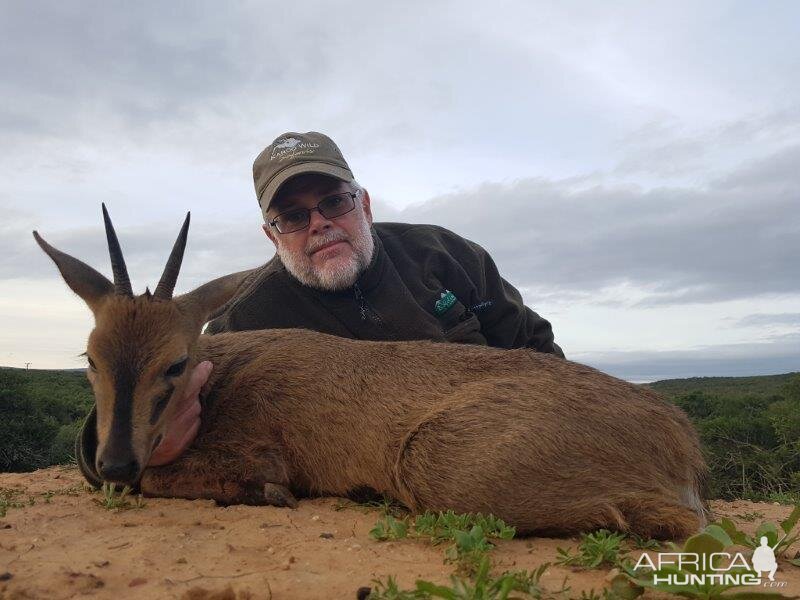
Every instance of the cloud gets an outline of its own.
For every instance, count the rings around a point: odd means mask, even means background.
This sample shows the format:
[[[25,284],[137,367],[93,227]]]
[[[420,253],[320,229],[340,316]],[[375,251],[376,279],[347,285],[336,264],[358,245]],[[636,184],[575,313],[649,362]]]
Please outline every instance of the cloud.
[[[757,313],[748,315],[740,319],[735,323],[734,327],[757,327],[755,328],[776,326],[781,327],[795,327],[800,328],[800,313]]]
[[[782,195],[797,201],[800,194],[800,173],[797,168],[800,160],[800,145],[796,145],[774,155],[756,160],[742,168],[718,179],[712,183],[713,187],[725,191],[748,190],[756,189],[774,195]]]
[[[587,294],[625,283],[639,288],[644,295],[635,302],[642,306],[713,302],[773,294],[791,294],[800,291],[796,260],[800,253],[800,186],[794,183],[795,171],[787,167],[798,151],[793,148],[730,174],[729,181],[739,181],[735,187],[696,189],[668,187],[646,190],[631,186],[598,186],[573,191],[568,184],[540,179],[526,179],[507,184],[489,183],[477,188],[449,194],[409,208],[402,212],[403,220],[443,224],[489,248],[496,262],[503,266],[503,272],[518,285],[543,294]],[[782,167],[769,170],[770,178],[753,175],[774,164]]]
[[[274,248],[256,225],[243,223],[209,227],[197,224],[190,227],[186,251],[176,289],[178,293],[189,290],[217,276],[258,266],[274,256]],[[160,277],[180,225],[178,221],[168,226],[162,223],[141,224],[131,227],[121,223],[115,225],[134,290],[138,294],[148,285],[152,291]],[[56,279],[60,277],[51,261],[36,244],[29,230],[5,237],[0,242],[0,280],[24,279],[29,280]],[[111,278],[110,261],[102,223],[94,226],[50,233],[40,228],[41,235],[54,247],[81,260]]]
[[[664,115],[649,121],[622,137],[620,144],[625,152],[613,172],[623,175],[649,175],[667,179],[677,175],[712,176],[707,178],[714,179],[714,174],[745,159],[753,159],[752,151],[755,147],[762,156],[775,154],[795,145],[794,151],[782,154],[784,163],[792,161],[800,138],[800,108],[792,106],[788,108],[772,108],[766,112],[709,123],[693,130],[674,115]],[[733,178],[726,174],[713,184],[723,189],[734,187],[737,181],[753,183],[755,181],[747,171],[738,171]],[[755,163],[750,167],[758,172],[765,168],[783,170],[783,165],[770,156],[763,167]],[[787,173],[780,173],[783,182]]]

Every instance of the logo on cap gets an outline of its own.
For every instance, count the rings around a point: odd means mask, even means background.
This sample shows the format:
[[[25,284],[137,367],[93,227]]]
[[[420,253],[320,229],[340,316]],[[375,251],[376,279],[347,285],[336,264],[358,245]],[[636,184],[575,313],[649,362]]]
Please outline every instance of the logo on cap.
[[[281,140],[275,144],[274,149],[285,149],[283,148],[289,149],[293,148],[302,141],[297,138],[292,137]]]
[[[315,142],[304,142],[300,139],[293,137],[281,139],[274,144],[270,158],[270,160],[276,160],[281,161],[294,158],[300,156],[314,154],[316,149],[320,147],[320,144]]]

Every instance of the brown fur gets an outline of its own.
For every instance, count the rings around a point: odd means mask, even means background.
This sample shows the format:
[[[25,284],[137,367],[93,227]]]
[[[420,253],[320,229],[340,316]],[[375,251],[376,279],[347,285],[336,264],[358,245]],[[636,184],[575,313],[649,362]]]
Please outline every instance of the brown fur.
[[[88,302],[97,320],[86,350],[98,369],[92,375],[98,414],[98,460],[146,465],[195,364],[208,359],[216,365],[203,391],[202,428],[193,446],[175,464],[135,471],[144,493],[156,496],[214,499],[223,503],[295,505],[294,495],[344,495],[365,487],[397,499],[414,511],[435,510],[493,513],[524,533],[570,533],[606,527],[653,537],[681,539],[705,524],[699,490],[705,469],[696,434],[684,413],[651,391],[604,374],[586,366],[526,349],[510,350],[422,341],[393,343],[349,340],[305,330],[266,330],[199,336],[201,323],[234,293],[244,274],[223,277],[175,300],[115,295],[97,272],[39,241],[58,266],[68,284]],[[124,372],[133,373],[129,429],[123,428],[117,391]],[[186,354],[190,357],[185,373],[171,378],[164,371]],[[172,400],[156,422],[150,423],[155,403],[171,391]]]
[[[414,511],[453,509],[460,512],[494,513],[524,532],[566,533],[606,527],[657,537],[683,537],[697,530],[703,521],[697,494],[705,467],[692,426],[681,411],[652,392],[575,363],[529,350],[508,350],[427,342],[373,342],[348,340],[304,330],[272,330],[201,336],[193,360],[213,360],[215,368],[205,390],[203,429],[194,447],[175,465],[145,470],[143,491],[159,495],[215,498],[226,502],[249,501],[245,488],[237,498],[214,492],[233,482],[248,482],[253,490],[265,482],[281,485],[300,495],[342,495],[365,486],[400,500]],[[697,498],[695,506],[687,506],[682,498],[688,488]],[[181,489],[186,481],[193,482],[191,492]]]

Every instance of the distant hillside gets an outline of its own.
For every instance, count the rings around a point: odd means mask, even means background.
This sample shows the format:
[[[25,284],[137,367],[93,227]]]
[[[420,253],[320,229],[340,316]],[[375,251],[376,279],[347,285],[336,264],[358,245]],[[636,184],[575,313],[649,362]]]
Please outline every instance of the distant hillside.
[[[741,377],[697,377],[693,378],[661,380],[646,385],[668,397],[675,397],[692,392],[699,391],[717,395],[752,395],[762,397],[766,397],[778,394],[793,376],[800,374],[796,372],[778,375]]]
[[[0,383],[13,383],[22,386],[27,393],[43,401],[54,397],[63,398],[67,396],[76,401],[81,410],[90,408],[93,398],[90,385],[86,376],[86,369],[26,369],[10,367],[0,367]]]

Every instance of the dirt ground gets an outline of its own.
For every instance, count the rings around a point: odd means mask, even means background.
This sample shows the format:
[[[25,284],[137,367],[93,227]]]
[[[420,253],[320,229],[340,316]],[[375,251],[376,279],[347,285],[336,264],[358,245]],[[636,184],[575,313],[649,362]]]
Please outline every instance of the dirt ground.
[[[21,506],[9,508],[5,517],[0,519],[0,599],[62,599],[75,597],[209,600],[355,598],[358,587],[370,585],[372,579],[394,575],[402,586],[411,589],[418,578],[446,584],[454,568],[443,563],[444,549],[418,540],[375,542],[368,535],[381,513],[334,498],[304,500],[296,510],[249,506],[216,507],[213,502],[147,498],[144,508],[113,511],[97,505],[101,494],[89,492],[75,468],[56,467],[25,474],[0,473],[0,488],[20,490],[14,497]],[[492,555],[498,570],[534,568],[557,559],[557,547],[576,547],[577,539],[530,538],[499,542]],[[567,597],[580,597],[582,591],[603,589],[609,571],[573,569],[552,564],[541,579],[547,590],[560,590],[566,577]],[[790,506],[740,501],[711,503],[718,516],[728,516],[749,533],[755,529],[752,513],[762,513],[764,519],[777,521],[790,513]],[[786,582],[785,595],[800,595],[800,569],[781,560],[777,578]],[[645,597],[667,596],[648,592]]]

